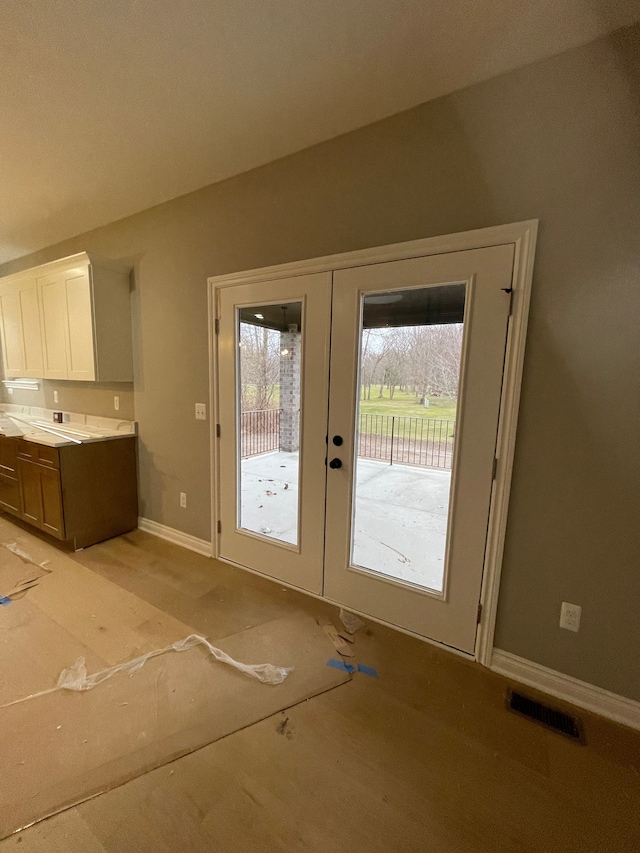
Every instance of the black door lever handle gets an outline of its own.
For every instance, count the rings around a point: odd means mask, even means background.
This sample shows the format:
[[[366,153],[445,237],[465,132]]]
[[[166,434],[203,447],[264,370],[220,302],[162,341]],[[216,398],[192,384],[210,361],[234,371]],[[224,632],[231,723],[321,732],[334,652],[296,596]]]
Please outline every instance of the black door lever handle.
[[[335,458],[330,461],[329,466],[330,468],[334,469],[338,469],[342,467],[342,462],[339,458]]]

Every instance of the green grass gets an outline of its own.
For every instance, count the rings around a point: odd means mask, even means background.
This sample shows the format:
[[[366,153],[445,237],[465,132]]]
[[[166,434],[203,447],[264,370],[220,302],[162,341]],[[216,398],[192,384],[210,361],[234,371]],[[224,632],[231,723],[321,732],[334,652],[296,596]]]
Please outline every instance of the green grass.
[[[379,386],[372,386],[370,400],[360,400],[360,414],[367,414],[392,415],[419,418],[456,420],[456,400],[445,397],[428,397],[430,404],[428,408],[420,405],[414,394],[407,394],[396,389],[393,400],[389,399],[389,390],[385,387],[383,391],[383,397],[379,398]],[[276,385],[270,404],[270,408],[279,408],[279,387]]]
[[[371,400],[360,400],[360,414],[375,414],[452,420],[456,420],[456,401],[450,398],[440,397],[428,397],[430,405],[426,408],[420,404],[414,395],[403,393],[396,389],[393,400],[389,399],[388,389],[384,389],[382,398],[378,398],[379,386],[373,386],[371,390]]]

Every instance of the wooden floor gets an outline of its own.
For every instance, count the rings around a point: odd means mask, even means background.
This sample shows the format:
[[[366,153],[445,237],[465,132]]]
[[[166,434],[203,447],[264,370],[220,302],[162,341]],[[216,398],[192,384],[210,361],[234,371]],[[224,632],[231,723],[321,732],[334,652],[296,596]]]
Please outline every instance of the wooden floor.
[[[579,745],[506,711],[504,700],[507,681],[483,668],[373,623],[357,634],[357,661],[377,668],[378,679],[357,673],[352,681],[265,720],[0,842],[0,853],[18,848],[22,853],[143,853],[301,851],[308,853],[448,853],[452,851],[546,851],[601,851],[627,853],[640,851],[640,734],[581,711],[588,745]],[[301,608],[319,617],[338,617],[335,609],[263,579],[196,555],[138,531],[73,555],[76,560],[214,640]]]

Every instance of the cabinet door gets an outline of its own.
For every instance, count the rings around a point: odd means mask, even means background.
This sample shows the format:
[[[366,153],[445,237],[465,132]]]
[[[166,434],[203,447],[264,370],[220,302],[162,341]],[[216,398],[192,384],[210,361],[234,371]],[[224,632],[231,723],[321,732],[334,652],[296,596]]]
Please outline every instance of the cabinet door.
[[[42,497],[40,477],[40,466],[34,463],[19,458],[18,465],[20,476],[21,506],[21,515],[24,520],[40,528],[42,520]]]
[[[91,381],[96,379],[94,348],[94,328],[90,273],[87,267],[71,269],[62,273],[66,300],[67,320],[67,379]]]
[[[24,376],[24,355],[22,333],[22,322],[19,291],[14,283],[3,285],[0,291],[0,314],[3,362],[5,378],[15,378]]]
[[[35,278],[28,278],[21,282],[18,288],[22,325],[24,364],[23,377],[43,378],[44,363],[38,294]]]
[[[37,283],[42,337],[43,361],[43,377],[51,379],[67,379],[66,326],[66,319],[67,315],[65,287],[60,275],[56,273],[37,279]]]
[[[15,515],[20,515],[20,496],[18,480],[14,477],[8,475],[0,471],[0,508]]]
[[[39,466],[40,469],[39,473],[42,499],[42,506],[41,529],[59,538],[64,538],[61,484],[60,471]]]
[[[0,436],[0,508],[15,515],[20,515],[20,498],[19,483],[17,477],[17,440],[9,437]]]
[[[0,472],[12,476],[17,476],[16,472],[17,462],[17,455],[19,443],[21,439],[14,438],[4,435],[0,437]]]
[[[60,472],[55,470],[19,457],[18,461],[21,498],[21,517],[38,528],[61,539],[64,539],[64,529]]]
[[[38,378],[43,376],[43,363],[42,342],[37,288],[35,278],[26,277],[2,286],[0,293],[0,313],[2,320],[2,339],[6,377],[31,377]]]

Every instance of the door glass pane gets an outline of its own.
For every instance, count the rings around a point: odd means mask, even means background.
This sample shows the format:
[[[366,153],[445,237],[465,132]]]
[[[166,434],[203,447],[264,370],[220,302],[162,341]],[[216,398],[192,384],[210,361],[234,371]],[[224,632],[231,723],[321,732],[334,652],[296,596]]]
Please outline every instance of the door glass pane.
[[[238,452],[239,486],[238,527],[274,539],[294,545],[298,545],[298,495],[301,410],[301,396],[302,302],[256,306],[238,309]]]
[[[446,546],[462,344],[465,298],[464,283],[364,295],[360,338],[359,399],[356,432],[356,474],[354,490],[351,564],[437,592],[443,591]]]

